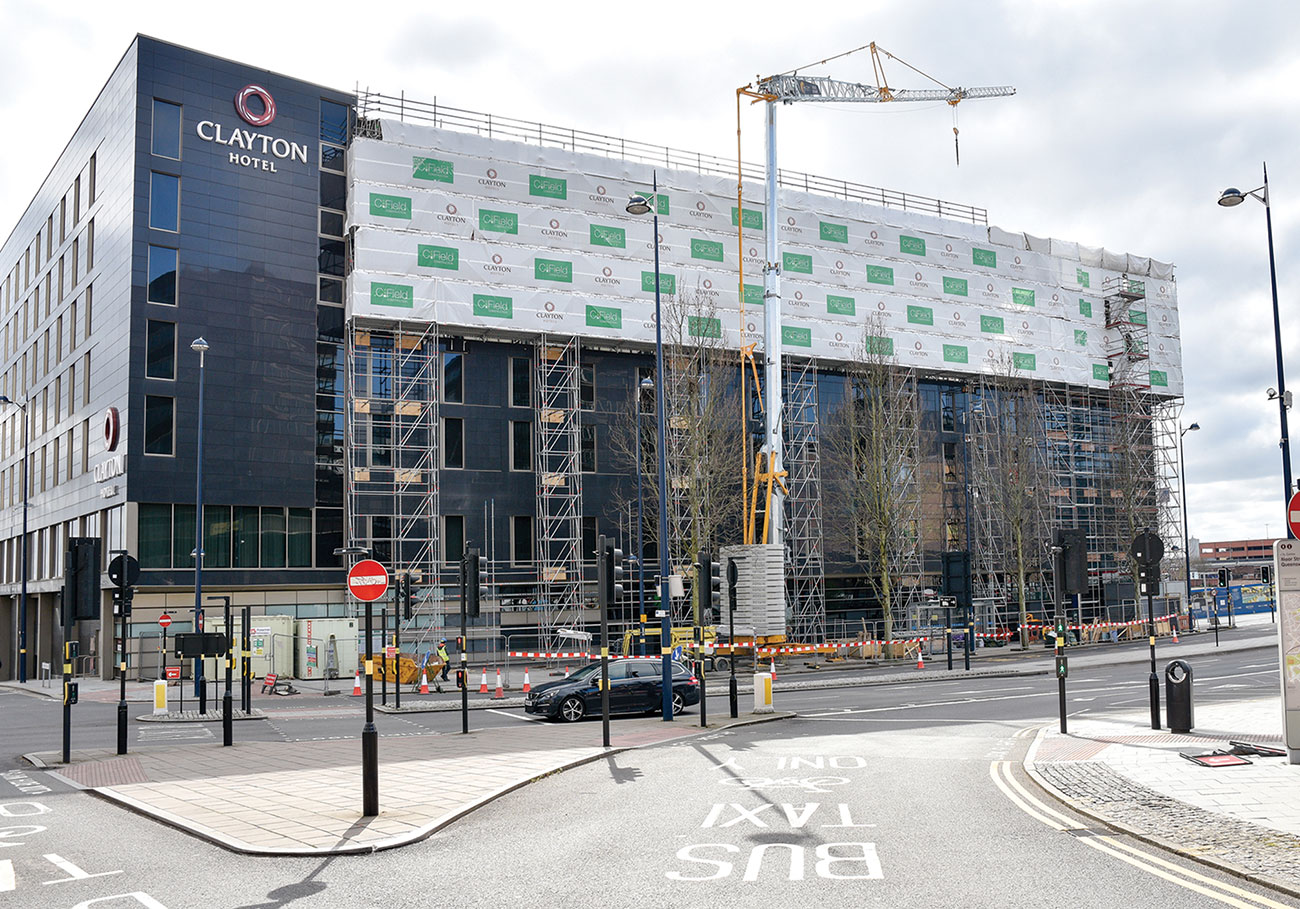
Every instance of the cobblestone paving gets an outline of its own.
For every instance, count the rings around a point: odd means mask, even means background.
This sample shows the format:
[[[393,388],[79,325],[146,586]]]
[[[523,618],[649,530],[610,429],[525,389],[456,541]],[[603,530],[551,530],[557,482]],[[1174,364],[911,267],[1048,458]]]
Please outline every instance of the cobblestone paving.
[[[1101,763],[1091,762],[1037,763],[1034,768],[1044,779],[1088,812],[1126,828],[1176,844],[1183,852],[1220,861],[1294,891],[1300,891],[1300,836],[1280,832],[1188,805],[1138,785]]]

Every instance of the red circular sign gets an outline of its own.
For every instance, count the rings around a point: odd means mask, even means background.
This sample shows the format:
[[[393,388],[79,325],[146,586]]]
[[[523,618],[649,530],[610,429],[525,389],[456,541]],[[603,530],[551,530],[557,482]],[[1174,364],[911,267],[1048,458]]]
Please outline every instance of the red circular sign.
[[[164,614],[158,618],[158,625],[166,630],[172,623],[171,616]]]
[[[1287,522],[1292,533],[1296,538],[1300,538],[1300,491],[1292,494],[1287,506]]]
[[[350,592],[359,599],[365,601],[375,601],[387,591],[389,579],[386,569],[377,561],[370,559],[359,561],[348,573],[347,585]]]

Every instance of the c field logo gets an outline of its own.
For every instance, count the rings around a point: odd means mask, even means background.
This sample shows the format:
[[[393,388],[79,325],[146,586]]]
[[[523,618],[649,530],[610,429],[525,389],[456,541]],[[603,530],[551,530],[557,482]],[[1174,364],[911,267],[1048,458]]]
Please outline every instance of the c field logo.
[[[242,88],[236,95],[234,101],[235,108],[240,117],[253,126],[262,127],[269,125],[276,118],[276,106],[273,98],[265,88],[255,84],[251,84]],[[250,99],[256,99],[264,110],[259,114],[255,113],[249,104]]]

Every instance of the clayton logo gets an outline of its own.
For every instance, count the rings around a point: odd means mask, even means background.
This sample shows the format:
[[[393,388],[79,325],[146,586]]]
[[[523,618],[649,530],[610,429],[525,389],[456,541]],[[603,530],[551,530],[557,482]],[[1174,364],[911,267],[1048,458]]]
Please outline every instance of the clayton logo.
[[[268,91],[262,87],[254,84],[250,84],[241,89],[235,96],[235,108],[240,117],[253,126],[262,127],[269,125],[276,117],[276,108],[274,100]],[[259,103],[263,111],[259,114],[254,112],[248,102],[254,99]]]

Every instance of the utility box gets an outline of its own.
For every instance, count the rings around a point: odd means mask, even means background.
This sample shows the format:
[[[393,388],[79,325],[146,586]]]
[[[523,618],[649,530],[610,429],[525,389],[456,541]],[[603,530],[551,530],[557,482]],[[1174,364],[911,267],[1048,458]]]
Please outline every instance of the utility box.
[[[254,678],[260,678],[271,672],[288,678],[293,675],[295,656],[294,637],[296,618],[284,615],[252,615],[250,622],[249,636],[250,664]],[[235,664],[233,675],[239,679],[242,666],[243,634],[242,622],[237,611],[233,611]],[[224,618],[221,607],[207,609],[204,618],[205,630],[225,633]],[[209,679],[224,679],[224,660],[207,658],[204,662],[204,676]]]
[[[358,668],[358,620],[348,618],[319,618],[315,619],[298,619],[297,624],[295,671],[296,677],[303,680],[324,679],[351,679]]]

